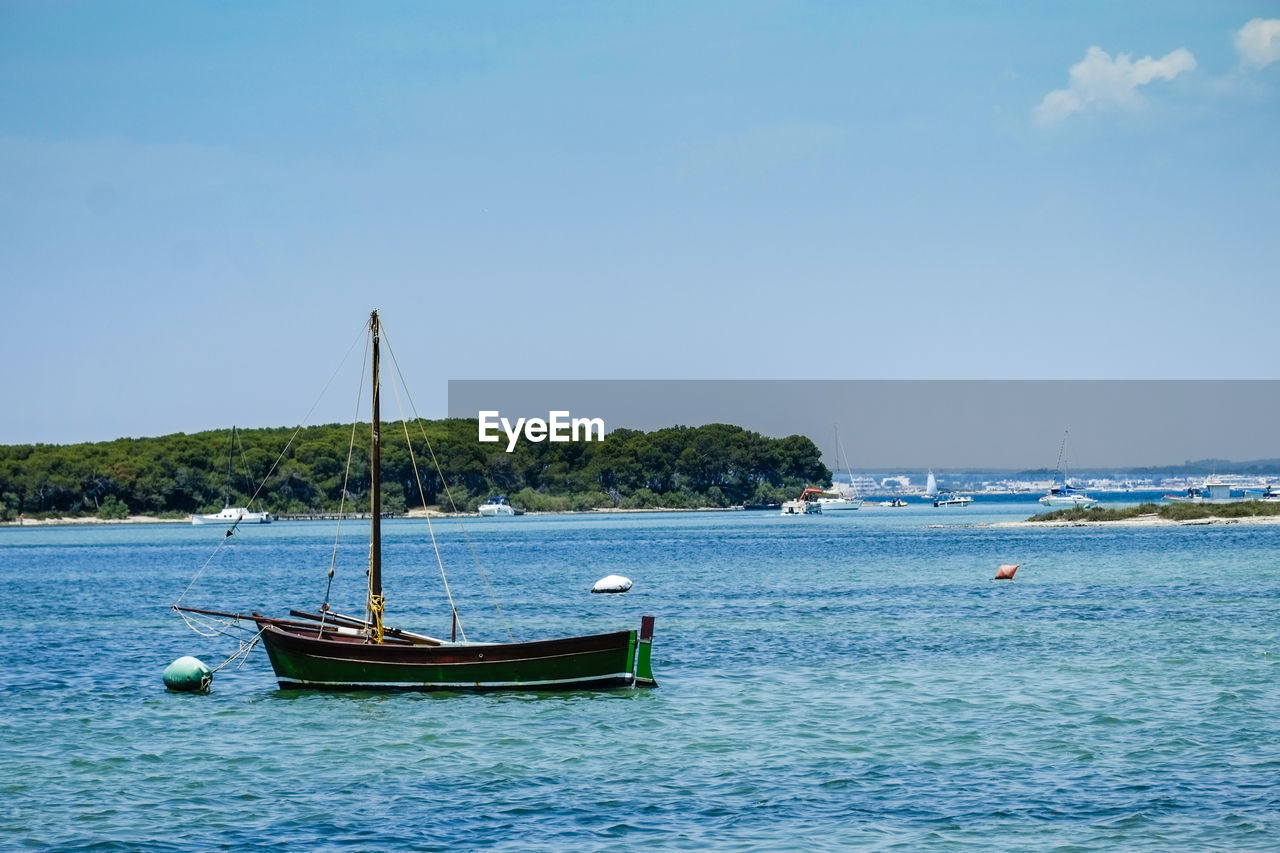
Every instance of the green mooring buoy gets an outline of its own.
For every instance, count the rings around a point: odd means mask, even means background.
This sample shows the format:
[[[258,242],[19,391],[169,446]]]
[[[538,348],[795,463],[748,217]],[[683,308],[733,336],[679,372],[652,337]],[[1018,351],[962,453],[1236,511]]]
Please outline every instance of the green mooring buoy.
[[[207,692],[211,684],[213,674],[209,667],[197,658],[189,656],[184,656],[174,661],[164,670],[163,680],[168,690],[183,692]]]

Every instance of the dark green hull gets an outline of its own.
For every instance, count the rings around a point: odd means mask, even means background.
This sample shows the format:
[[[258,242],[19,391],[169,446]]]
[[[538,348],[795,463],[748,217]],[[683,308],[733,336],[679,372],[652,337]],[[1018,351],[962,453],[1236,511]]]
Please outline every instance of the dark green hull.
[[[645,686],[655,686],[648,661],[653,619],[645,617],[641,630],[510,644],[464,644],[370,643],[360,636],[312,629],[260,622],[261,637],[281,687],[315,689],[444,690],[553,690]]]

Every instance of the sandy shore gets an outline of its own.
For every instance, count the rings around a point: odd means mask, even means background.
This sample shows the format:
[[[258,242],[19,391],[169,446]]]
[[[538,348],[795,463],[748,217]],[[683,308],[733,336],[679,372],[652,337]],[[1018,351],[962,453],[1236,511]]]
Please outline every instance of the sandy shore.
[[[580,510],[555,510],[539,511],[527,510],[519,514],[526,516],[577,515],[619,513],[661,513],[684,512],[714,512],[743,511],[741,507],[703,507],[690,509],[657,507],[647,508],[627,508],[606,507]],[[419,508],[407,511],[405,518],[475,518],[482,517],[476,512],[446,512],[435,510],[424,510]],[[500,516],[505,519],[510,516]]]
[[[1215,517],[1181,520],[1170,520],[1151,514],[1123,520],[1099,521],[1070,520],[997,522],[983,526],[998,527],[1148,527],[1226,525],[1280,525],[1280,515],[1266,516],[1252,516],[1236,518],[1225,518]]]
[[[128,524],[176,523],[183,524],[191,524],[191,516],[176,518],[161,518],[144,515],[128,516],[124,519],[103,519],[95,517],[74,517],[42,518],[38,519],[21,517],[15,520],[6,522],[0,522],[0,526],[44,526],[77,525]]]
[[[0,526],[16,527],[21,526],[85,526],[113,524],[191,524],[191,516],[175,518],[160,518],[143,514],[120,519],[102,519],[95,517],[21,518],[6,522],[0,522]],[[731,511],[741,509],[736,507],[721,508],[715,507],[692,510],[665,508],[626,509],[618,508],[602,508],[582,510],[547,511],[527,511],[523,514],[531,516],[612,513],[652,513],[698,511],[709,512]],[[479,518],[478,512],[447,512],[417,508],[406,513],[403,517],[412,519],[433,518]]]

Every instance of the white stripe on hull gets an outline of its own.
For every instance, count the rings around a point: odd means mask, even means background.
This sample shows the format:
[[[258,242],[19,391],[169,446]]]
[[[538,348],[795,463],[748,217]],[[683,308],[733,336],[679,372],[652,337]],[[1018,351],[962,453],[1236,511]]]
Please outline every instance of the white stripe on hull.
[[[369,687],[376,688],[418,688],[427,687],[447,689],[473,689],[477,687],[512,688],[549,686],[609,680],[635,681],[633,673],[626,672],[574,678],[511,682],[489,681],[433,682],[418,681],[396,682],[383,681],[373,682],[341,682],[311,681],[283,678],[277,679],[280,684],[286,684],[311,687],[348,687],[356,689]]]

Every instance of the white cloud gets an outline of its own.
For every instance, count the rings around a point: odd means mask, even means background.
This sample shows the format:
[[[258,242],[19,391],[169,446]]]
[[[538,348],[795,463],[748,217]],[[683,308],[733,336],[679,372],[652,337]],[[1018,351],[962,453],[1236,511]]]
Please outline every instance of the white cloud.
[[[1246,23],[1235,35],[1235,47],[1244,63],[1255,68],[1260,69],[1280,59],[1280,19],[1269,19],[1255,18]]]
[[[1170,80],[1182,73],[1196,69],[1196,59],[1186,48],[1177,48],[1159,59],[1146,57],[1133,61],[1128,54],[1120,53],[1113,57],[1097,46],[1090,46],[1080,62],[1070,68],[1068,89],[1050,91],[1034,109],[1035,119],[1043,124],[1052,124],[1063,120],[1072,114],[1096,106],[1134,107],[1142,103],[1137,88],[1158,79]]]

